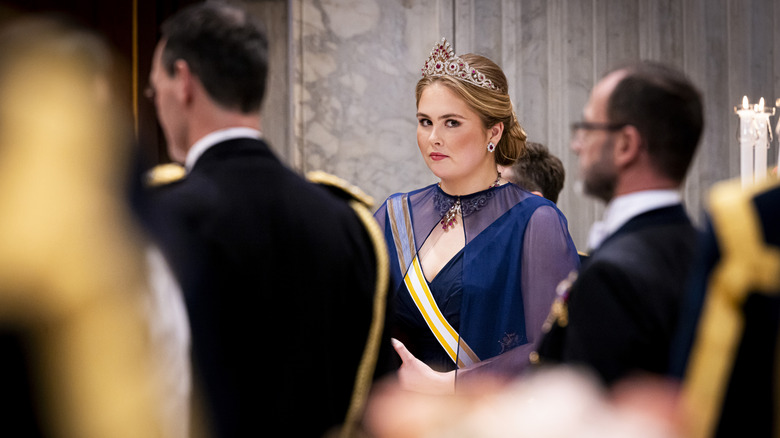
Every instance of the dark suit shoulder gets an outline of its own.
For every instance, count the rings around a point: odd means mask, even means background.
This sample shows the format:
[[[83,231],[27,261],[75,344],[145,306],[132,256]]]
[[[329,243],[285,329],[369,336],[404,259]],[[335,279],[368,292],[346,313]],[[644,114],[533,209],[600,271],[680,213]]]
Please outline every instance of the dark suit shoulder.
[[[670,223],[649,226],[616,235],[607,241],[589,257],[589,266],[597,262],[610,263],[624,267],[629,270],[636,270],[643,271],[653,267],[652,263],[659,264],[663,268],[681,263],[686,263],[691,260],[696,248],[698,233],[695,227],[690,223]]]
[[[616,234],[604,242],[586,261],[571,289],[568,304],[568,326],[554,328],[545,339],[540,354],[550,359],[585,364],[594,368],[606,382],[611,382],[635,370],[642,370],[661,373],[666,370],[668,349],[687,275],[693,262],[698,235],[696,230],[688,220],[652,220]]]
[[[368,208],[374,208],[374,199],[358,187],[335,175],[321,171],[313,171],[306,174],[306,178],[313,183],[318,184],[326,188],[333,194],[342,199],[349,200],[354,200],[360,202]]]
[[[683,294],[686,281],[695,258],[698,236],[696,230],[689,224],[668,224],[660,226],[656,226],[621,235],[610,241],[592,255],[583,269],[575,288],[589,295],[596,295],[601,300],[613,300],[624,311],[636,316],[637,321],[646,321],[654,326],[660,320],[666,320],[676,309]]]

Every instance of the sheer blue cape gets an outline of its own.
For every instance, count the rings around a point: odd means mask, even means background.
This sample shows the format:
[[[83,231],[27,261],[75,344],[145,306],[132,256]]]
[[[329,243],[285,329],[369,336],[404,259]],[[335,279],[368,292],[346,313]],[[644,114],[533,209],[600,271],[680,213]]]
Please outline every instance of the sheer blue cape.
[[[465,235],[465,246],[462,251],[461,277],[462,295],[457,331],[482,361],[514,348],[526,348],[531,352],[541,336],[541,327],[553,301],[557,284],[579,265],[579,258],[569,233],[566,219],[552,202],[523,190],[512,184],[504,185],[461,197],[463,228]],[[389,250],[392,290],[404,293],[403,279],[411,261],[408,256],[399,258],[402,248],[393,234],[387,207],[388,202],[403,202],[408,208],[411,229],[399,233],[412,233],[414,248],[409,248],[413,257],[457,198],[447,195],[435,184],[409,193],[392,195],[376,212],[375,217],[383,229]]]

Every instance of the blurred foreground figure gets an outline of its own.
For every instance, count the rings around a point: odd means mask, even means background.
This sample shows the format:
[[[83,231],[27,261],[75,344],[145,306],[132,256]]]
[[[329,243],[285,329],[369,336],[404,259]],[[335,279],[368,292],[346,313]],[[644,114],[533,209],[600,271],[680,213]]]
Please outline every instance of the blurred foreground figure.
[[[709,220],[702,246],[702,257],[695,266],[688,298],[681,314],[681,329],[672,353],[674,375],[683,379],[683,395],[689,420],[686,436],[693,438],[743,436],[748,437],[776,437],[779,431],[780,403],[777,392],[778,372],[778,329],[780,321],[780,231],[777,226],[780,221],[780,185],[774,184],[743,190],[739,180],[720,183],[712,188],[708,208]]]
[[[598,377],[577,368],[562,366],[548,368],[528,375],[509,384],[484,376],[459,390],[455,395],[437,396],[404,390],[392,380],[379,387],[368,408],[366,422],[368,431],[373,438],[572,438],[587,437],[614,438],[684,438],[679,433],[679,419],[676,413],[675,390],[664,381],[648,380],[628,381],[608,390],[603,387]]]
[[[142,312],[143,291],[148,288],[142,240],[125,203],[123,164],[129,160],[129,132],[109,103],[110,85],[105,73],[110,53],[100,38],[60,22],[35,19],[4,25],[0,40],[0,238],[0,347],[2,358],[0,369],[3,428],[17,436],[84,437],[155,437],[165,435],[153,374],[148,332]]]

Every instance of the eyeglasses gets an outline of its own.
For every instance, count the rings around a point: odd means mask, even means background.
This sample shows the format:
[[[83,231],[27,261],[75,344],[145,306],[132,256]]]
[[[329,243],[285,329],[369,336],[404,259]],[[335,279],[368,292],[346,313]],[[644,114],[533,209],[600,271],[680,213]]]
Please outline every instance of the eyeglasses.
[[[571,123],[571,141],[581,141],[586,131],[601,130],[612,132],[619,130],[628,125],[628,123],[599,123],[582,121],[580,122]]]

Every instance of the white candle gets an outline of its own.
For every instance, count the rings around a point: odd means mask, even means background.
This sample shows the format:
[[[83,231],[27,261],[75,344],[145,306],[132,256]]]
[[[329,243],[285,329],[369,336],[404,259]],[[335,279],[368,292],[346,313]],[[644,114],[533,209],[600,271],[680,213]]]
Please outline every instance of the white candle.
[[[753,126],[753,119],[755,112],[750,108],[747,96],[744,95],[741,108],[734,108],[739,116],[740,120],[739,140],[740,146],[740,154],[741,158],[740,163],[742,187],[747,187],[753,183],[753,148],[755,137]]]
[[[754,169],[754,174],[755,182],[757,183],[766,179],[767,169],[767,153],[769,145],[768,140],[769,118],[769,114],[765,112],[763,96],[755,110],[755,115],[757,139],[755,144]]]

